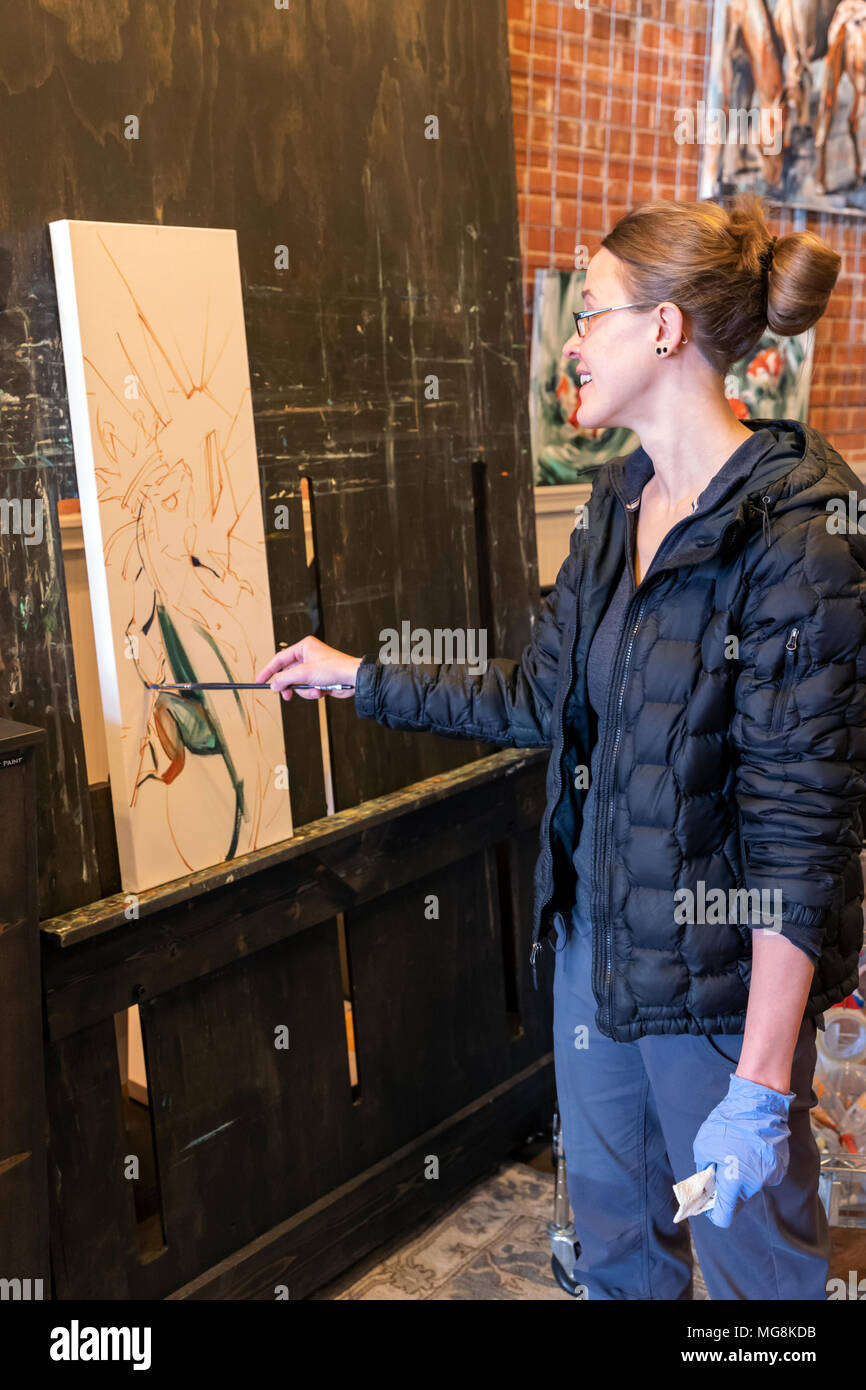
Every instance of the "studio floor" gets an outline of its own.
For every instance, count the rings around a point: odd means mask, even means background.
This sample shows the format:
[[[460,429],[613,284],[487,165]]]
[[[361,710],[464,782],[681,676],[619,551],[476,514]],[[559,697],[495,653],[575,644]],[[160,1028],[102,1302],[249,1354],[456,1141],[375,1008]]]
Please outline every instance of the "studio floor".
[[[549,1143],[535,1143],[513,1155],[409,1237],[382,1245],[336,1280],[310,1296],[316,1300],[562,1300],[570,1297],[556,1282],[551,1271],[551,1249],[546,1227],[553,1214],[554,1176]],[[866,1230],[834,1229],[830,1275],[848,1282],[850,1270],[866,1270]],[[696,1257],[694,1264],[694,1299],[709,1299]]]

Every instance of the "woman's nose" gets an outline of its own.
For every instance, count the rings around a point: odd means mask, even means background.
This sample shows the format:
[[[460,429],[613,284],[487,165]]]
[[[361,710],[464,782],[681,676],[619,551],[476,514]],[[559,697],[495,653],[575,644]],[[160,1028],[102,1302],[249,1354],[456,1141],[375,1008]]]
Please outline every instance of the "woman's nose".
[[[563,355],[572,358],[577,356],[579,352],[579,345],[580,339],[576,330],[566,342],[563,349]]]

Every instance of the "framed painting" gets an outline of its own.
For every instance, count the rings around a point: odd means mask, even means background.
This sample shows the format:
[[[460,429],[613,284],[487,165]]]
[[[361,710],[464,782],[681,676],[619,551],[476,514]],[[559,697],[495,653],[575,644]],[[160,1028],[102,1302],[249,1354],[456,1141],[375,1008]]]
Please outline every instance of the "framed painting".
[[[866,124],[866,0],[715,0],[711,57],[706,100],[698,103],[696,111],[677,110],[676,141],[702,144],[700,196],[711,199],[747,190],[781,203],[820,211],[861,215],[866,211]]]
[[[755,348],[732,367],[725,380],[725,393],[738,418],[789,419],[805,422],[807,418],[815,332],[814,328],[793,338],[782,338],[767,330]]]

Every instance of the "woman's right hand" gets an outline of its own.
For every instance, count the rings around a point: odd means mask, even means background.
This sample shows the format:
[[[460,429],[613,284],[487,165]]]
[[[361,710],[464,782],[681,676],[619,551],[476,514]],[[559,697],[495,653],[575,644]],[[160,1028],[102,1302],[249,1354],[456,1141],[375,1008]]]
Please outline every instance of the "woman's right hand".
[[[297,690],[299,698],[318,699],[325,693],[339,699],[353,698],[356,672],[362,661],[363,657],[354,657],[330,647],[311,635],[277,653],[255,678],[257,683],[269,682],[272,689],[279,691],[284,701],[292,698],[292,685],[296,683],[308,683],[315,687],[318,680],[322,685],[347,684],[353,688],[343,691],[323,691],[317,688]]]

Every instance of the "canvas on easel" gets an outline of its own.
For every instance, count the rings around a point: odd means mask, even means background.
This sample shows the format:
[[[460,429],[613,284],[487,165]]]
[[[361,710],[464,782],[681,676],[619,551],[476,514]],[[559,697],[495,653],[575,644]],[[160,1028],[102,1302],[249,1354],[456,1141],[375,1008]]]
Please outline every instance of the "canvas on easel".
[[[149,682],[251,681],[275,651],[236,235],[233,230],[63,220],[50,225],[121,877],[124,891],[138,892],[288,838],[293,828],[279,695],[268,691],[201,691],[185,695],[147,689]]]

